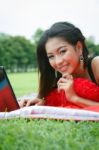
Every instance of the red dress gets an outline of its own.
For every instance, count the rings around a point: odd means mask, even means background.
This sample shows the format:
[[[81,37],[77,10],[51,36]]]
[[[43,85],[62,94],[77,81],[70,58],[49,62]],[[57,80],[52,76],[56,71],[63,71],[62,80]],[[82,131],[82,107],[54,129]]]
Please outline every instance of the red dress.
[[[87,79],[81,78],[78,78],[74,79],[74,89],[78,96],[82,97],[86,99],[92,100],[98,102],[99,102],[99,86],[98,86],[94,83]],[[66,99],[65,92],[63,90],[59,92],[58,93],[57,89],[55,89],[49,93],[45,98],[46,100],[45,105],[48,106],[64,107],[69,108],[84,109],[90,110],[97,111],[99,112],[99,106],[93,106],[85,107],[85,108],[75,104],[71,102]]]

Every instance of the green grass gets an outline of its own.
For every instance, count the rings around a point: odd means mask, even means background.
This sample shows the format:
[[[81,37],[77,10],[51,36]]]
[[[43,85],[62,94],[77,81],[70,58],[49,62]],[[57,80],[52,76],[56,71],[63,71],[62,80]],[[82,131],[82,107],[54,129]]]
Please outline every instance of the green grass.
[[[62,121],[45,119],[38,119],[30,120],[24,119],[20,119],[4,120],[0,120],[0,150],[98,150],[99,148],[99,122],[83,121],[76,122],[74,121]],[[37,92],[38,78],[38,77],[37,73],[17,73],[15,74],[9,74],[9,77],[12,85],[17,96],[24,95],[33,92]]]
[[[36,72],[32,72],[28,73],[29,72],[25,73],[12,73],[8,74],[8,76],[10,80],[12,86],[17,97],[32,93],[34,93],[38,91],[38,73]]]
[[[18,119],[14,120],[6,120],[0,121],[0,150],[98,150],[99,148],[99,123],[97,122],[78,122],[70,121],[64,122],[66,121],[45,120],[41,119],[42,120],[33,120]]]

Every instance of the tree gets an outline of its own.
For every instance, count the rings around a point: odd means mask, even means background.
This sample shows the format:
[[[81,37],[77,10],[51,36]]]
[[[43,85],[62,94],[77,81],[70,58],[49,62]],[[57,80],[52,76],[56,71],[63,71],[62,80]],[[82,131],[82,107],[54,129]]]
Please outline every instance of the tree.
[[[6,34],[4,37],[3,35],[3,39],[1,35],[0,42],[0,65],[2,65],[6,66],[6,68],[11,70],[12,71],[27,71],[31,66],[31,68],[36,67],[36,60],[35,47],[33,43],[25,38],[26,37],[18,36],[7,36],[6,38]]]
[[[89,37],[86,41],[86,44],[88,49],[90,53],[90,54],[95,55],[99,55],[99,45],[97,45],[93,42],[95,41],[91,39],[93,38],[90,39]]]
[[[36,47],[37,45],[39,40],[44,31],[42,29],[38,28],[34,34],[33,37],[33,42],[35,45]]]

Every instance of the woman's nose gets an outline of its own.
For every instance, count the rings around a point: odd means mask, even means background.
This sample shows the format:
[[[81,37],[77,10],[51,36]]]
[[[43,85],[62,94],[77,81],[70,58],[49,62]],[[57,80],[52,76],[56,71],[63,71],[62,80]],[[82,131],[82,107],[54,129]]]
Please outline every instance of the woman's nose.
[[[56,65],[60,65],[63,61],[61,57],[60,56],[56,56],[55,59],[55,63]]]

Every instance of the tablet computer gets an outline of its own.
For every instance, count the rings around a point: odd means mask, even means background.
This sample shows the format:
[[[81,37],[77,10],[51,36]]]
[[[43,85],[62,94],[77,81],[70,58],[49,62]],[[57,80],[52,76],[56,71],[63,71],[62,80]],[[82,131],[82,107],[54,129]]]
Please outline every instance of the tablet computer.
[[[20,108],[16,97],[10,82],[5,69],[3,66],[0,66],[0,112],[7,112],[15,110]]]

